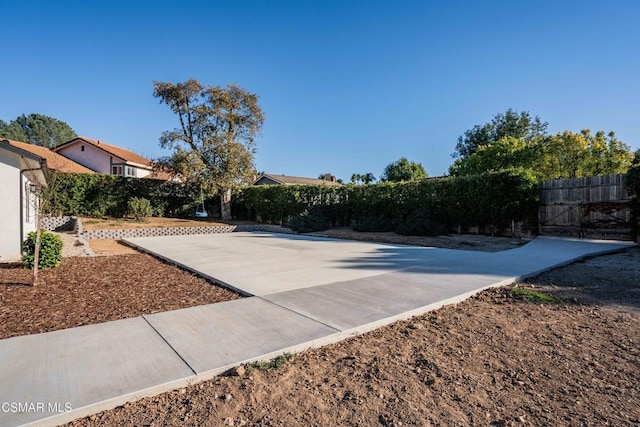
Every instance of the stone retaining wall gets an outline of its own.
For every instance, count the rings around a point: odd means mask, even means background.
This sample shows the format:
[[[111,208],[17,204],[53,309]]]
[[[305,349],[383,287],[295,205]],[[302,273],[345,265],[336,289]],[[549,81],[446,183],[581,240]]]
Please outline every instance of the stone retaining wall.
[[[127,229],[97,230],[86,230],[82,232],[82,236],[86,239],[114,239],[140,237],[168,236],[177,235],[211,234],[237,232],[243,232],[262,231],[289,234],[296,234],[291,229],[275,225],[240,225],[236,226],[231,225],[227,226],[204,226],[182,227],[135,228]]]
[[[61,217],[42,217],[42,226],[45,230],[50,231],[62,232],[63,231],[76,231],[79,221],[78,217],[72,216],[63,216]]]

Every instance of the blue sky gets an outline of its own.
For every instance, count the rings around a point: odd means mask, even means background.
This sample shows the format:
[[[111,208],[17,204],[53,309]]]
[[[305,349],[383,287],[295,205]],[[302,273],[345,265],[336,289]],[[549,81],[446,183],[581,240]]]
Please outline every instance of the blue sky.
[[[431,177],[446,173],[459,134],[509,108],[528,111],[549,123],[549,131],[612,130],[634,149],[640,148],[638,105],[640,89],[640,1],[608,1],[282,1],[30,1],[0,2],[2,55],[0,71],[0,118],[9,121],[21,114],[42,113],[66,121],[80,134],[125,147],[152,158],[166,154],[157,144],[161,133],[178,125],[175,117],[152,96],[154,80],[177,82],[193,77],[210,86],[234,83],[258,95],[267,120],[257,144],[256,164],[258,171],[312,177],[328,171],[347,181],[353,173],[371,172],[378,178],[385,166],[403,156],[422,163]]]

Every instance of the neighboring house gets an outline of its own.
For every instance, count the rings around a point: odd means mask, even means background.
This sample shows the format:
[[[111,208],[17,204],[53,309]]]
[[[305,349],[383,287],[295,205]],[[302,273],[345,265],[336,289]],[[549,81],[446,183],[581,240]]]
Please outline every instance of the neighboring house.
[[[253,185],[319,185],[338,186],[342,184],[336,182],[334,177],[332,181],[314,178],[295,177],[291,176],[270,174],[261,174],[253,183]]]
[[[55,152],[48,148],[32,144],[9,140],[3,140],[12,146],[32,153],[46,160],[48,169],[66,173],[87,173],[91,174],[95,172],[78,163]]]
[[[123,176],[128,177],[164,179],[169,179],[168,174],[162,173],[154,173],[153,168],[153,162],[129,150],[118,147],[101,141],[83,137],[78,137],[53,148],[53,151],[82,165],[98,173]]]
[[[2,200],[0,207],[0,262],[17,261],[21,259],[21,244],[30,231],[35,231],[37,214],[38,188],[47,185],[48,175],[46,160],[42,157],[16,146],[7,140],[0,140],[0,200]]]

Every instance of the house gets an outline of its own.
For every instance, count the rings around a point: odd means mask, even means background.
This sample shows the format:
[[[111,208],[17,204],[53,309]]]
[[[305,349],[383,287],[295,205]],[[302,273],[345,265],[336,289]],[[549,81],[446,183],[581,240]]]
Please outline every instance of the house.
[[[335,181],[335,177],[330,181],[322,179],[313,178],[297,177],[282,175],[269,174],[263,173],[253,182],[253,185],[317,185],[340,186],[341,184]]]
[[[64,173],[87,173],[91,174],[95,172],[76,162],[57,153],[46,147],[36,145],[12,140],[3,140],[12,146],[32,153],[46,160],[48,169]]]
[[[39,188],[47,185],[48,177],[47,159],[15,145],[7,140],[0,140],[0,198],[1,202],[0,211],[0,262],[6,262],[17,261],[21,259],[21,244],[30,231],[35,231],[38,205],[37,193]]]
[[[53,148],[53,151],[82,165],[98,173],[129,177],[163,179],[169,179],[168,174],[161,172],[154,173],[153,168],[153,162],[129,150],[112,145],[105,142],[84,137],[77,137]]]

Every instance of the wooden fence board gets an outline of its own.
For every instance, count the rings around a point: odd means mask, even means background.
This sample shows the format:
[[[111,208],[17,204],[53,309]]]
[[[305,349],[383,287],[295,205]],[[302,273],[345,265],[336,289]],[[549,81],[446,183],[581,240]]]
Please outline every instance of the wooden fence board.
[[[539,216],[540,234],[565,235],[596,238],[630,239],[631,215],[629,204],[631,199],[624,184],[625,174],[610,175],[580,178],[563,179],[544,181],[541,187]]]

